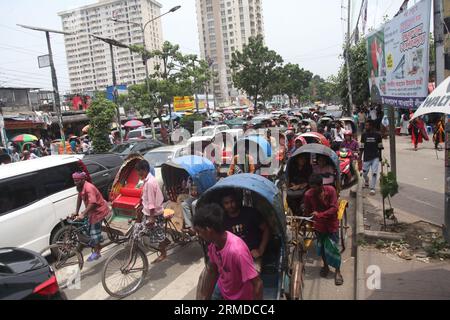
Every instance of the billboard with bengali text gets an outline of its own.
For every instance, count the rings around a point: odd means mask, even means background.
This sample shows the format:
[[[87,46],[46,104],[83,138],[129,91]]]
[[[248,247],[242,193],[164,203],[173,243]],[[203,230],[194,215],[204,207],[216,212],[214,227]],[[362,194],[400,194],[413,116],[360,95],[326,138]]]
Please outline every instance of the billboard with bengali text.
[[[402,108],[418,108],[428,95],[429,69],[429,45],[431,0],[422,0],[387,23],[381,28],[369,34],[367,40],[369,83],[372,102]]]

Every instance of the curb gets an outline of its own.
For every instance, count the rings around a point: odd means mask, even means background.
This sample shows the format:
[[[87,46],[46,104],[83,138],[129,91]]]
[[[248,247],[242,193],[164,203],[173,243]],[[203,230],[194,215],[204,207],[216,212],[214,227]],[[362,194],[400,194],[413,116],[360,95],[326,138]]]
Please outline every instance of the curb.
[[[359,179],[356,197],[356,214],[355,218],[356,226],[356,231],[355,238],[356,244],[355,267],[355,300],[365,300],[365,285],[364,287],[365,279],[365,275],[363,265],[363,261],[361,261],[362,251],[359,241],[364,239],[364,218],[363,199],[362,184],[361,179]]]

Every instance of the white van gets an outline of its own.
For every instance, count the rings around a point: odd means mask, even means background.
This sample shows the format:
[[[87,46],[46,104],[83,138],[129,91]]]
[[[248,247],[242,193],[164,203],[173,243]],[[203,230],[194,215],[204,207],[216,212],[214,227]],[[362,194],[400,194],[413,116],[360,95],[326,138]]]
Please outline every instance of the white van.
[[[17,247],[24,248],[39,252],[51,243],[51,238],[60,226],[60,220],[76,212],[77,193],[72,177],[73,173],[79,171],[87,171],[81,160],[73,156],[50,156],[41,158],[0,166],[0,247]]]

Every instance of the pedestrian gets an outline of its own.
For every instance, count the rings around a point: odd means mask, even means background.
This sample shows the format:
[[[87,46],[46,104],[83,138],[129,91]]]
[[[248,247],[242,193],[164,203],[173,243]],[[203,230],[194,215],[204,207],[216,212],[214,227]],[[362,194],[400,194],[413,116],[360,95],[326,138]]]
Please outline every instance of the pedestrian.
[[[13,162],[19,162],[21,159],[20,155],[16,146],[13,146],[13,150],[11,155],[12,161]]]
[[[370,120],[371,120],[376,122],[377,118],[377,111],[375,107],[373,106],[372,105],[369,112],[369,116]]]
[[[442,118],[440,118],[436,123],[435,127],[434,128],[433,141],[435,145],[435,149],[441,149],[440,145],[441,143],[445,143],[445,126],[444,122]]]
[[[358,115],[358,126],[361,133],[361,134],[363,133],[365,128],[364,127],[366,123],[367,119],[366,114],[364,111],[364,109],[360,109]]]
[[[82,153],[87,154],[89,152],[90,146],[89,141],[88,139],[84,139],[81,145]]]
[[[114,134],[112,131],[109,135],[109,140],[111,145],[114,145],[115,143],[115,139]]]
[[[424,140],[428,141],[429,139],[426,130],[424,121],[420,118],[416,118],[411,121],[409,128],[411,129],[411,139],[412,143],[414,146],[414,151],[418,151],[418,145],[424,141],[422,140]]]
[[[366,124],[366,131],[362,134],[360,146],[360,151],[359,160],[363,160],[363,175],[365,182],[365,186],[366,188],[370,186],[370,194],[375,196],[375,189],[378,176],[379,165],[382,158],[382,151],[383,149],[382,138],[380,134],[374,130],[374,122],[370,119]],[[372,178],[369,185],[369,178],[368,176],[370,169],[372,173]]]
[[[338,209],[338,200],[336,189],[332,186],[324,186],[322,176],[314,174],[310,177],[309,184],[311,189],[306,192],[304,199],[305,215],[314,217],[314,228],[317,235],[317,254],[322,257],[324,266],[320,269],[320,276],[326,278],[330,271],[330,266],[335,268],[335,286],[343,285],[344,280],[340,270],[341,264],[341,256],[337,244],[339,240],[339,224],[337,215]]]
[[[150,243],[159,243],[159,248],[160,256],[152,262],[157,263],[161,262],[167,258],[167,247],[171,242],[165,237],[165,226],[164,211],[163,207],[164,197],[157,180],[151,173],[150,165],[146,160],[142,160],[136,164],[136,169],[139,176],[144,182],[142,196],[142,205],[140,209],[143,214],[143,222],[149,230],[148,236]]]
[[[205,281],[200,288],[200,300],[262,300],[263,296],[263,283],[254,265],[251,253],[247,245],[241,238],[226,230],[224,224],[224,210],[217,204],[209,204],[197,209],[193,222],[194,227],[199,236],[208,243],[208,252],[209,260],[206,268]]]
[[[82,172],[77,172],[72,175],[78,194],[76,212],[73,218],[76,221],[81,221],[88,217],[90,241],[89,244],[93,250],[92,254],[88,258],[87,262],[91,262],[101,258],[101,243],[103,239],[102,234],[102,221],[111,213],[107,203],[100,192],[92,183],[88,182],[86,173]],[[82,202],[83,202],[86,209],[79,214]]]
[[[401,127],[400,134],[403,135],[409,135],[409,117],[407,113],[404,113],[401,118]]]

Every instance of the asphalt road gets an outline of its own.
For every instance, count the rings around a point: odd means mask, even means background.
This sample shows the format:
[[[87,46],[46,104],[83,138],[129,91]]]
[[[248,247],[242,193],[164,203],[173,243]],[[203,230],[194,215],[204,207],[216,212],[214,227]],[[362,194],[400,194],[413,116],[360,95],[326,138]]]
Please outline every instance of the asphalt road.
[[[445,181],[444,174],[445,166],[444,155],[444,151],[435,151],[434,146],[432,142],[426,142],[420,146],[419,151],[414,151],[410,141],[410,137],[397,137],[396,143],[397,165],[397,174],[399,185],[399,193],[392,198],[392,203],[393,207],[401,210],[423,219],[440,225],[444,224],[444,185]],[[388,140],[384,140],[384,145],[385,149],[384,156],[390,161],[389,143]],[[376,199],[381,201],[381,196],[377,195]]]

